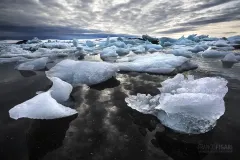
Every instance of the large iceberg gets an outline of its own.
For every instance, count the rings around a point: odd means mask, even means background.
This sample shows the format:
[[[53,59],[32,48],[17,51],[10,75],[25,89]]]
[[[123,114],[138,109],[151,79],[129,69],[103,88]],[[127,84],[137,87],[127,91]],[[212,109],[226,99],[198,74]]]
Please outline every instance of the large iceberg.
[[[40,70],[45,68],[48,61],[48,58],[46,57],[42,57],[44,58],[40,58],[30,61],[20,64],[17,68],[19,70],[34,70],[32,71]]]
[[[91,85],[97,84],[105,81],[111,78],[115,75],[119,68],[112,64],[104,62],[100,62],[80,61],[76,61],[67,59],[60,62],[48,71],[46,71],[46,75],[49,77],[57,77],[64,81],[65,81],[73,85],[73,86],[77,86],[82,84]]]
[[[77,113],[75,110],[64,106],[58,103],[57,102],[56,100],[52,98],[51,93],[51,91],[48,91],[35,96],[35,97],[20,104],[9,110],[9,114],[11,118],[16,119],[22,118],[41,119],[54,119],[58,118],[67,117],[73,115]]]
[[[183,57],[179,56],[179,57],[169,54],[156,53],[152,54],[140,55],[125,57],[124,57],[118,60],[117,61],[116,65],[119,67],[120,71],[126,71],[145,72],[150,73],[165,74],[169,74],[197,68],[197,66],[191,63],[188,58]]]
[[[141,94],[137,94],[137,96],[132,95],[125,99],[129,107],[137,110],[143,113],[156,115],[160,121],[166,126],[176,131],[184,133],[193,134],[198,134],[207,132],[213,128],[216,124],[216,121],[224,114],[225,110],[224,102],[223,98],[228,91],[227,85],[227,81],[225,79],[217,77],[211,77],[202,78],[194,80],[194,76],[188,76],[188,78],[184,78],[184,75],[178,74],[173,78],[165,81],[161,83],[162,87],[163,88],[159,88],[161,94],[154,96]]]

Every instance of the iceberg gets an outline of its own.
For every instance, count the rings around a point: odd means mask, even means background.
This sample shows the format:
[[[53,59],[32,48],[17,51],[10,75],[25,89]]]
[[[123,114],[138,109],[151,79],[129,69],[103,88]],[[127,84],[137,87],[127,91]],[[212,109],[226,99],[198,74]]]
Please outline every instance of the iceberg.
[[[180,45],[191,45],[195,44],[195,42],[186,38],[183,36],[175,42],[175,44]]]
[[[201,45],[197,45],[193,48],[188,50],[194,53],[196,53],[207,50],[208,49],[208,45],[203,44]]]
[[[8,63],[15,62],[23,62],[29,60],[27,58],[21,57],[12,57],[10,58],[0,58],[0,64]]]
[[[228,53],[229,55],[229,52],[221,51],[213,50],[209,49],[202,52],[199,52],[198,54],[203,57],[206,58],[220,58],[226,56]]]
[[[209,131],[215,126],[218,119],[224,114],[225,110],[224,102],[223,98],[228,91],[227,85],[227,81],[225,79],[217,77],[208,77],[196,79],[192,76],[188,76],[186,79],[183,74],[179,74],[172,78],[165,81],[161,83],[162,87],[163,88],[159,88],[161,94],[154,96],[142,94],[132,95],[126,98],[125,101],[127,102],[128,106],[143,113],[155,115],[162,123],[164,125],[178,132],[190,134],[197,134],[204,133]]]
[[[24,50],[19,46],[15,45],[11,45],[9,46],[2,47],[4,48],[0,50],[0,57],[4,58],[11,57],[23,56],[27,56],[31,54],[32,53],[26,50]]]
[[[100,55],[101,59],[106,60],[110,57],[116,57],[119,55],[116,53],[117,47],[116,46],[113,46],[105,48],[101,51]]]
[[[180,49],[171,50],[166,53],[171,54],[172,54],[176,56],[182,56],[188,58],[192,58],[192,52],[191,52],[186,49],[182,49],[184,48]]]
[[[119,69],[113,64],[105,62],[100,62],[80,61],[76,61],[67,59],[58,63],[52,68],[48,71],[46,71],[46,75],[49,77],[57,77],[64,81],[69,83],[74,86],[77,86],[82,84],[91,85],[97,84],[105,81],[113,77]]]
[[[75,110],[64,106],[58,103],[57,102],[56,100],[51,97],[51,92],[49,91],[50,92],[45,92],[38,95],[37,95],[31,99],[24,102],[16,106],[9,110],[9,114],[11,118],[16,119],[22,118],[41,119],[53,119],[71,116],[72,115],[77,114],[77,110],[76,112]]]
[[[113,45],[119,48],[125,48],[126,46],[126,44],[125,43],[121,41],[116,41],[118,42],[114,42]]]
[[[52,87],[49,90],[51,94],[52,98],[53,98],[58,102],[63,102],[67,100],[68,100],[73,88],[69,83],[65,82],[60,79],[56,77],[48,77],[53,83]]]
[[[139,45],[137,46],[131,48],[131,49],[134,53],[139,54],[145,53],[146,51],[144,46],[143,45]]]
[[[226,44],[228,43],[224,40],[219,40],[215,42],[214,45],[218,47],[226,47],[230,45],[228,44]]]
[[[73,45],[74,47],[78,47],[78,40],[77,39],[73,39]]]
[[[96,43],[92,42],[94,41],[87,40],[86,42],[86,46],[91,47],[97,46],[96,45]]]
[[[40,40],[36,37],[35,36],[32,40],[28,40],[27,43],[29,44],[36,43],[40,43],[42,41]]]
[[[116,52],[119,56],[123,56],[129,54],[130,50],[128,49],[122,48],[118,48],[116,51]]]
[[[162,47],[161,45],[153,44],[146,44],[145,46],[146,50],[153,49],[159,50],[163,48]]]
[[[154,48],[151,48],[147,51],[150,53],[158,52],[158,50]]]
[[[139,55],[135,56],[124,57],[116,61],[119,63],[114,63],[119,67],[120,71],[128,71],[143,72],[161,74],[170,74],[183,71],[197,68],[197,66],[192,64],[191,63],[188,58],[183,57],[179,57],[169,54],[154,53],[154,54]]]
[[[56,42],[53,42],[49,43],[43,43],[42,46],[43,48],[47,48],[51,49],[55,48],[60,49],[65,49],[71,47],[71,44],[69,43],[64,43]]]
[[[230,53],[226,55],[222,60],[224,62],[228,62],[237,63],[238,61],[237,56],[234,55],[236,54]]]
[[[30,61],[20,64],[17,68],[19,70],[33,70],[31,71],[41,70],[45,68],[48,61],[48,58],[46,57],[42,57],[44,58],[40,58]]]
[[[167,47],[173,45],[171,42],[164,42],[163,45],[165,47]]]

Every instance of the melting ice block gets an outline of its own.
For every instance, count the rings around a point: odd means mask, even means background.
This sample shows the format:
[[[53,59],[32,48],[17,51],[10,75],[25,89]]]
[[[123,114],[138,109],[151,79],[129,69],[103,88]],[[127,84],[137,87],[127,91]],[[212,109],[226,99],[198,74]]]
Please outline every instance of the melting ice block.
[[[44,58],[40,58],[30,61],[20,64],[17,68],[19,70],[40,70],[45,68],[46,66],[47,61],[48,63],[48,58],[46,57],[42,57]]]
[[[65,117],[73,115],[77,113],[76,111],[70,108],[64,106],[58,103],[57,102],[56,100],[52,98],[50,92],[45,92],[38,95],[37,95],[31,99],[20,104],[9,110],[10,117],[14,119],[24,118],[39,119],[53,119]]]
[[[230,53],[226,55],[222,60],[224,62],[228,62],[237,63],[238,61],[237,56],[236,56],[232,53]]]
[[[182,74],[177,74],[173,79],[169,79],[161,83],[162,88],[160,88],[161,94],[159,95],[153,96],[141,94],[137,94],[137,96],[130,96],[127,98],[125,100],[130,107],[144,113],[156,115],[160,121],[166,126],[176,131],[191,134],[198,134],[207,132],[213,128],[216,124],[216,121],[224,114],[225,110],[224,101],[223,99],[228,90],[227,86],[227,82],[225,79],[216,77],[217,78],[213,78],[208,77],[194,80],[194,76],[189,76],[186,80]]]
[[[185,49],[181,48],[183,49],[178,49],[170,50],[168,53],[172,54],[176,56],[181,56],[189,58],[192,58],[192,53],[186,49]]]
[[[176,72],[180,72],[184,70],[188,70],[197,68],[197,66],[190,63],[189,59],[184,57],[179,57],[169,54],[153,53],[155,54],[138,55],[134,56],[124,57],[122,59],[117,60],[121,63],[116,63],[116,64],[122,72],[123,71],[127,71],[144,72],[162,74],[169,74],[175,71]]]
[[[49,77],[49,78],[53,83],[52,87],[48,90],[52,92],[51,93],[52,98],[53,98],[58,102],[63,102],[67,100],[68,100],[73,88],[69,83],[65,82],[60,79],[56,77]]]
[[[67,59],[60,62],[48,71],[46,71],[46,75],[49,77],[57,77],[64,81],[65,81],[73,85],[73,86],[77,86],[83,84],[92,85],[100,83],[105,81],[111,78],[115,75],[119,68],[112,64],[104,62],[98,62],[80,61],[76,61]]]
[[[211,50],[209,49],[202,52],[199,52],[198,54],[205,58],[218,58],[226,56],[228,53],[229,55],[229,52],[223,51]]]

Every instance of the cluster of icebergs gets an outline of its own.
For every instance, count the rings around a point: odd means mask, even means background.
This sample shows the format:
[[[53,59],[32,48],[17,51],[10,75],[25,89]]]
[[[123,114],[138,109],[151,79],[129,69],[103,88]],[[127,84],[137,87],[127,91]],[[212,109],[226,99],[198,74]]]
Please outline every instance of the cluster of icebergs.
[[[109,38],[101,40],[69,40],[65,41],[61,40],[40,40],[35,38],[24,44],[0,44],[0,63],[16,62],[16,69],[21,70],[45,70],[48,63],[54,62],[55,66],[46,71],[47,77],[53,81],[53,87],[46,92],[42,92],[31,99],[16,106],[9,111],[11,117],[15,119],[25,117],[39,119],[50,119],[63,117],[78,113],[76,111],[60,104],[68,99],[73,87],[85,84],[88,85],[94,85],[105,81],[115,76],[117,72],[142,72],[158,74],[176,74],[185,71],[197,68],[191,58],[195,56],[206,58],[221,58],[223,63],[236,63],[240,61],[240,56],[231,50],[240,46],[240,36],[225,38],[213,38],[203,35],[191,35],[177,39],[163,37],[158,39],[147,36],[140,38],[131,39],[127,38]],[[223,98],[227,91],[226,80],[219,78],[205,78],[194,80],[192,76],[185,79],[183,75],[179,74],[174,78],[166,81],[162,83],[161,94],[156,96],[145,95],[129,96],[126,100],[129,106],[141,112],[153,114],[159,118],[163,124],[177,131],[187,133],[203,133],[209,131],[224,112],[224,103]],[[99,55],[100,59],[97,61],[77,60],[87,55],[92,56]],[[154,44],[148,41],[159,42],[158,44]],[[59,58],[64,60],[59,62]]]

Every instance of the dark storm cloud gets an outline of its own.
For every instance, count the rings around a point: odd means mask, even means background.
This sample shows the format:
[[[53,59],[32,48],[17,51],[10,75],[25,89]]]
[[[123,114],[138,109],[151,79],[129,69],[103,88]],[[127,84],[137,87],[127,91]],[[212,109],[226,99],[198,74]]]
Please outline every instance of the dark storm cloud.
[[[191,9],[192,11],[206,9],[206,8],[210,8],[216,6],[226,3],[227,3],[231,1],[238,1],[236,0],[209,0],[211,1],[207,0],[202,0],[201,2],[203,3],[201,4],[196,5],[196,7],[194,7]]]
[[[194,27],[183,27],[181,28],[176,28],[163,31],[158,32],[158,33],[164,34],[179,33],[187,31],[193,31],[197,29]]]
[[[227,10],[222,11],[220,15],[216,15],[212,16],[198,18],[182,24],[180,25],[191,25],[193,26],[204,25],[212,23],[226,22],[229,21],[240,20],[240,4],[239,2],[236,6],[232,7]],[[209,11],[209,14],[212,14],[213,12],[214,11]]]
[[[13,37],[20,37],[24,35],[28,37],[35,35],[35,36],[64,37],[79,36],[83,34],[103,34],[114,33],[137,34],[155,34],[159,33],[166,34],[178,33],[190,30],[194,30],[199,31],[201,27],[212,23],[229,22],[240,20],[240,10],[240,0],[205,0],[201,1],[197,0],[177,0],[173,1],[165,0],[158,1],[140,0],[106,0],[102,1],[96,0],[0,0],[0,38]]]

